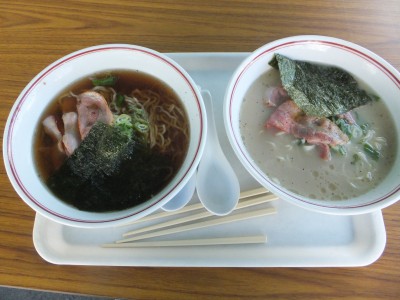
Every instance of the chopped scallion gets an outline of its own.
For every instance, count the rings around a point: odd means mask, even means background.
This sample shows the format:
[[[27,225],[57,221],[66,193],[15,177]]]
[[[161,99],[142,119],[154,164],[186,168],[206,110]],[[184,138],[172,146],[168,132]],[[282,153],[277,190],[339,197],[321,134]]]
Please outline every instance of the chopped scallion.
[[[376,161],[381,157],[381,153],[370,144],[368,143],[364,143],[363,146],[364,152],[370,157],[374,160]]]
[[[125,99],[125,97],[123,95],[119,94],[117,94],[116,97],[116,103],[117,107],[122,107],[124,103]]]
[[[362,130],[364,135],[366,135],[369,129],[370,129],[370,125],[369,123],[365,123],[360,126],[360,127]]]
[[[346,156],[347,155],[347,151],[345,147],[342,145],[336,145],[338,146],[331,147],[331,149],[343,156]]]
[[[350,124],[345,120],[341,118],[339,118],[335,120],[336,125],[340,128],[342,132],[346,134],[349,138],[350,139],[352,138],[353,134],[353,125]]]
[[[118,77],[114,75],[107,75],[107,76],[100,78],[92,78],[92,84],[95,86],[113,86],[116,84]]]

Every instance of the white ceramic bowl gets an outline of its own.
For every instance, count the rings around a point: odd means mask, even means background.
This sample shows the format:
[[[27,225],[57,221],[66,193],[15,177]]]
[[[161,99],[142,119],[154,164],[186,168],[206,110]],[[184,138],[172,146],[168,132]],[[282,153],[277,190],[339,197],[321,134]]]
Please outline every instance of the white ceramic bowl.
[[[319,36],[296,36],[275,41],[265,45],[258,49],[245,59],[233,74],[226,91],[224,106],[224,121],[229,140],[238,158],[251,175],[264,186],[285,200],[302,207],[324,213],[339,214],[359,214],[381,209],[396,202],[400,197],[400,158],[399,149],[397,149],[396,158],[390,172],[378,187],[359,197],[339,201],[313,200],[294,193],[276,183],[261,170],[244,145],[239,126],[241,105],[245,95],[252,83],[271,68],[268,63],[276,52],[294,59],[339,66],[351,73],[369,85],[385,102],[392,113],[400,111],[400,75],[398,71],[381,57],[362,47],[346,41],[334,38]],[[400,118],[393,118],[399,140],[400,124]],[[290,169],[286,172],[290,177]]]
[[[194,173],[197,167],[204,147],[206,134],[206,121],[205,110],[201,95],[196,85],[186,71],[170,58],[153,50],[138,46],[122,44],[111,44],[87,48],[65,56],[47,67],[30,82],[20,94],[11,111],[5,128],[3,144],[3,154],[7,173],[13,186],[18,194],[32,209],[46,217],[63,224],[80,227],[101,227],[112,226],[137,219],[161,207],[176,195]],[[81,211],[57,199],[44,185],[38,176],[33,155],[33,145],[35,129],[41,115],[46,107],[56,95],[78,79],[99,72],[116,69],[131,70],[138,70],[154,76],[164,82],[174,90],[182,101],[187,112],[190,125],[190,141],[187,155],[181,167],[171,182],[162,190],[151,199],[144,203],[135,207],[121,211],[98,213]]]

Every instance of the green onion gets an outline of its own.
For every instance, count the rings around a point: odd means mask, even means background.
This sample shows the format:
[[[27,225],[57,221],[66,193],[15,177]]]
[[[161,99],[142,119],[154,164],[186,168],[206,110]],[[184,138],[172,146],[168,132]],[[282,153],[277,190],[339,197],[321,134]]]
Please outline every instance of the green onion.
[[[347,151],[345,147],[342,145],[339,145],[331,147],[331,149],[343,156],[346,156],[347,155]]]
[[[145,124],[138,122],[134,124],[134,128],[138,131],[144,133],[146,133],[148,130],[148,126]]]
[[[95,86],[114,86],[117,81],[117,76],[113,75],[107,75],[106,77],[100,78],[92,78],[92,84]]]
[[[116,97],[116,103],[117,107],[121,108],[123,106],[125,99],[125,97],[123,95],[119,94],[117,94]]]
[[[132,120],[130,116],[125,114],[120,114],[122,115],[117,116],[114,121],[115,126],[119,128],[121,132],[130,138],[131,137],[133,132],[132,129],[133,125],[132,124]]]
[[[339,118],[335,120],[336,125],[340,128],[342,132],[346,134],[351,140],[353,133],[353,126],[345,121],[344,119]]]
[[[364,152],[370,157],[374,160],[376,161],[381,157],[381,153],[377,150],[371,145],[368,143],[364,143],[363,146]]]
[[[362,130],[364,135],[366,135],[368,131],[370,128],[370,124],[366,123],[364,125],[363,123],[360,127]]]

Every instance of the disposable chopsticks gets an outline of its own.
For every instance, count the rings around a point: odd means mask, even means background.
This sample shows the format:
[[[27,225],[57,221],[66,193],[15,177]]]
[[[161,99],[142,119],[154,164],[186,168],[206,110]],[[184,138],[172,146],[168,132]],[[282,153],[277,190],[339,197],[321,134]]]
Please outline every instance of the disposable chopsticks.
[[[161,236],[223,224],[259,217],[276,213],[276,209],[273,207],[262,209],[258,208],[250,211],[238,212],[241,209],[272,201],[279,198],[264,188],[258,188],[240,193],[240,200],[233,214],[227,216],[211,218],[213,215],[207,211],[203,211],[198,213],[187,215],[170,220],[147,226],[123,234],[123,238],[112,243],[101,245],[106,248],[123,248],[146,247],[167,247],[190,246],[215,245],[244,244],[265,243],[267,240],[266,236],[260,235],[213,238],[185,239],[177,240],[142,241],[140,240]],[[147,216],[130,224],[143,222],[190,212],[204,207],[200,202],[186,207],[177,211],[166,211]],[[210,219],[200,221],[205,218]],[[190,224],[181,225],[188,222]]]
[[[265,208],[267,209],[262,209],[231,215],[215,218],[217,219],[208,220],[191,224],[162,230],[149,233],[128,238],[116,241],[116,243],[122,243],[127,242],[149,238],[161,236],[169,234],[177,233],[195,229],[198,229],[222,224],[254,218],[272,214],[276,213],[276,208]]]
[[[194,203],[196,204],[188,205],[179,210],[175,211],[165,211],[158,213],[149,215],[135,221],[127,223],[121,226],[125,226],[139,223],[154,220],[165,217],[172,216],[178,214],[189,212],[194,210],[201,209],[204,207],[201,203]],[[263,194],[267,196],[271,197],[271,201],[277,199],[277,196],[274,195],[269,193],[269,191],[262,187],[246,191],[240,193],[240,200],[245,199]]]
[[[191,246],[196,246],[219,245],[246,244],[266,243],[267,239],[266,236],[260,235],[255,236],[234,237],[218,238],[194,239],[175,240],[157,241],[135,242],[120,243],[116,244],[114,243],[101,245],[104,247],[109,248],[121,248],[144,247],[168,247]]]
[[[125,233],[123,236],[135,235],[141,233],[171,226],[189,222],[201,219],[212,216],[211,212],[206,211],[199,213],[180,218],[175,219],[150,226],[148,226]],[[266,195],[257,196],[256,198],[244,201],[238,203],[237,208],[236,206],[235,211],[244,208],[275,200],[277,197],[272,194],[264,194]]]
[[[249,198],[247,197],[257,196],[257,195],[269,193],[270,192],[263,187],[259,187],[261,188],[251,189],[253,190],[244,191],[240,193],[240,199]]]

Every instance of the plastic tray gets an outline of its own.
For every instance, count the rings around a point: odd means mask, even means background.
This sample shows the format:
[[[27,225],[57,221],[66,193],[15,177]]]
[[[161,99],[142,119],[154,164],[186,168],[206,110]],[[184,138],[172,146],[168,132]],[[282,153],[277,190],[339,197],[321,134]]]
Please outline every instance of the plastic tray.
[[[276,215],[261,217],[254,219],[185,232],[164,237],[164,239],[223,237],[245,235],[265,234],[269,240],[264,244],[205,246],[146,248],[102,248],[100,244],[112,242],[121,238],[122,233],[140,226],[134,225],[105,229],[81,229],[58,224],[38,214],[36,216],[33,232],[33,239],[36,250],[42,258],[51,263],[73,265],[148,266],[213,267],[327,267],[362,266],[370,264],[377,260],[383,252],[386,241],[386,233],[381,212],[354,216],[321,215],[279,200],[267,205],[274,205],[278,211]],[[246,56],[246,53],[175,53],[168,55],[182,65],[193,78],[199,86],[210,91],[213,97],[215,118],[220,141],[227,156],[239,178],[242,191],[260,186],[247,172],[234,155],[224,131],[222,113],[223,98],[229,78],[235,69]],[[198,201],[196,194],[190,202]]]

